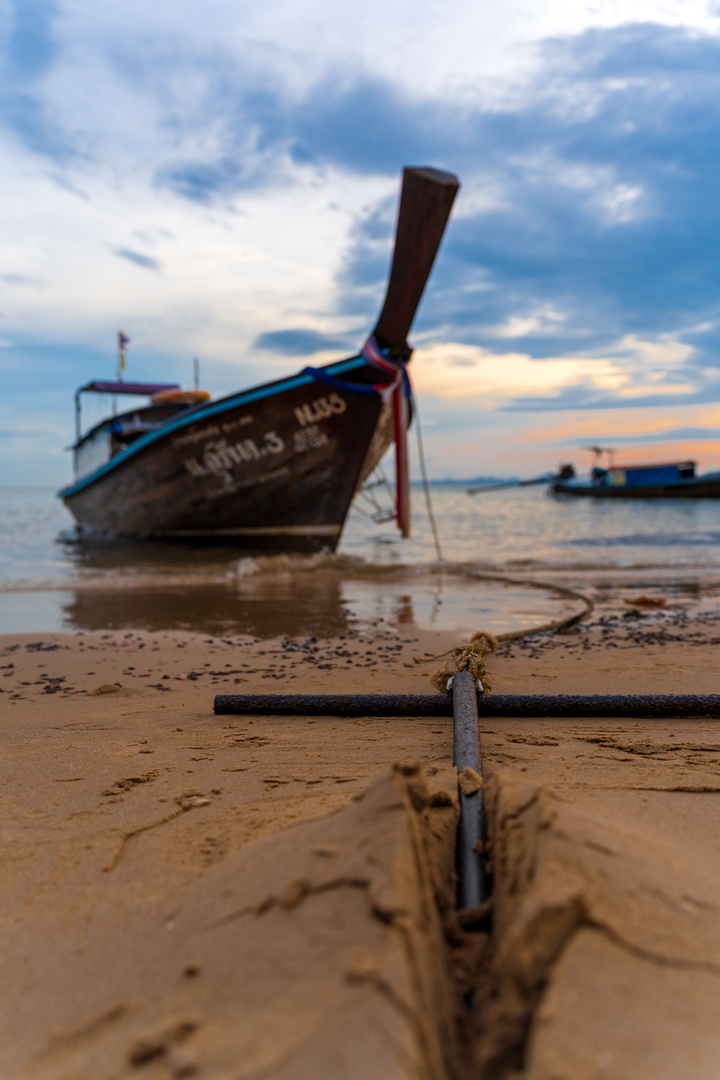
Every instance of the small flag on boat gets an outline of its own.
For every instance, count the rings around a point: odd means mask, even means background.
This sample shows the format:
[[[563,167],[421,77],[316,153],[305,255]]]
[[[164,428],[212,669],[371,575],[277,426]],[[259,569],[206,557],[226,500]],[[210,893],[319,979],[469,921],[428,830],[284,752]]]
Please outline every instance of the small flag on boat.
[[[118,351],[119,355],[118,372],[118,379],[122,380],[122,374],[126,367],[126,359],[125,352],[130,342],[130,338],[121,331],[118,331]]]

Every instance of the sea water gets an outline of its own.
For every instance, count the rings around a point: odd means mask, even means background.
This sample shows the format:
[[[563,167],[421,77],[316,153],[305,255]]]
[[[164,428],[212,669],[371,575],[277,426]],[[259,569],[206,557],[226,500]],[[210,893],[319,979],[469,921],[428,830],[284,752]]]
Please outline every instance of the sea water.
[[[313,555],[249,555],[227,547],[198,547],[182,544],[79,541],[70,515],[50,489],[0,489],[0,633],[119,629],[186,630],[211,634],[248,633],[258,637],[339,634],[348,629],[432,627],[462,631],[483,628],[497,633],[540,625],[578,610],[578,604],[542,584],[602,579],[661,582],[665,588],[697,589],[720,578],[720,500],[591,500],[549,495],[542,487],[506,489],[470,496],[463,485],[433,485],[429,491],[439,533],[440,559],[429,522],[422,488],[413,486],[413,536],[401,541],[391,521],[379,525],[362,515],[360,504],[351,509],[337,553]]]

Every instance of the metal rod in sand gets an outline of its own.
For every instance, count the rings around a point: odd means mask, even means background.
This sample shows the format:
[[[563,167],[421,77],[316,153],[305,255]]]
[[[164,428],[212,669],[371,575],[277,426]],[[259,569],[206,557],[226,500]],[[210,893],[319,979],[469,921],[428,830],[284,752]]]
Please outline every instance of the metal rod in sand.
[[[637,717],[663,719],[696,718],[720,718],[720,695],[711,694],[701,695],[516,695],[482,694],[477,696],[478,717],[540,718],[545,717]],[[448,694],[298,695],[216,695],[213,710],[218,714],[263,715],[326,715],[340,717],[377,716],[397,716],[416,717],[453,715],[453,697]]]

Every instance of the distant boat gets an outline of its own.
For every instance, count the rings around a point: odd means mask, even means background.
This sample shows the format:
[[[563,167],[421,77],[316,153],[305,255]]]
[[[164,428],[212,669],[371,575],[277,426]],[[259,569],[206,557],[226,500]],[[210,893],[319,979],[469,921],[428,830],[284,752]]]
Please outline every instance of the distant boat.
[[[557,494],[601,498],[720,498],[720,471],[697,476],[695,461],[680,461],[667,463],[613,466],[608,468],[593,467],[589,477],[553,481],[551,491]]]
[[[407,365],[412,352],[406,340],[440,243],[460,183],[455,176],[429,168],[404,169],[393,260],[385,301],[374,331],[359,354],[210,402],[203,391],[182,391],[178,385],[93,381],[76,392],[75,482],[58,493],[85,532],[93,535],[219,541],[257,550],[335,550],[352,498],[395,440],[397,522],[404,537],[411,531],[406,435],[412,411]],[[150,403],[107,418],[81,433],[81,395],[87,393],[149,396]]]
[[[590,445],[589,449],[593,455],[593,463],[588,478],[578,477],[572,464],[562,464],[556,473],[541,475],[532,479],[501,482],[467,489],[468,494],[474,495],[514,487],[521,487],[544,483],[548,485],[548,492],[562,495],[603,498],[720,498],[720,471],[696,476],[696,462],[689,460],[666,463],[623,465],[614,465],[614,449]],[[607,456],[608,464],[604,468],[600,463],[603,456]]]
[[[690,460],[662,463],[615,465],[615,449],[595,445],[586,447],[593,456],[593,463],[588,478],[576,478],[573,471],[571,476],[558,475],[549,489],[556,494],[600,498],[677,498],[720,497],[720,472],[696,476],[696,462]],[[601,463],[604,456],[608,462],[605,467]]]

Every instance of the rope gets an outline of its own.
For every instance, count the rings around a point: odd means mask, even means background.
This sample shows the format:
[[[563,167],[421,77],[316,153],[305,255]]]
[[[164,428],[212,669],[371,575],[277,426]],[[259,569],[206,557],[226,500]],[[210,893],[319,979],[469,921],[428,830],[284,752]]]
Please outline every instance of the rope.
[[[433,535],[438,562],[443,562],[443,558],[441,549],[439,536],[433,511],[427,475],[421,429],[419,405],[417,394],[416,392],[414,397],[416,429],[420,464],[423,485],[428,516]]]
[[[438,692],[445,693],[447,689],[448,678],[461,671],[469,671],[475,680],[480,679],[484,689],[489,689],[488,674],[484,666],[484,656],[497,649],[498,641],[493,635],[485,631],[481,631],[474,634],[469,644],[465,646],[458,646],[452,649],[452,661],[455,666],[455,672],[446,664],[444,668],[439,669],[430,675],[430,681]]]

